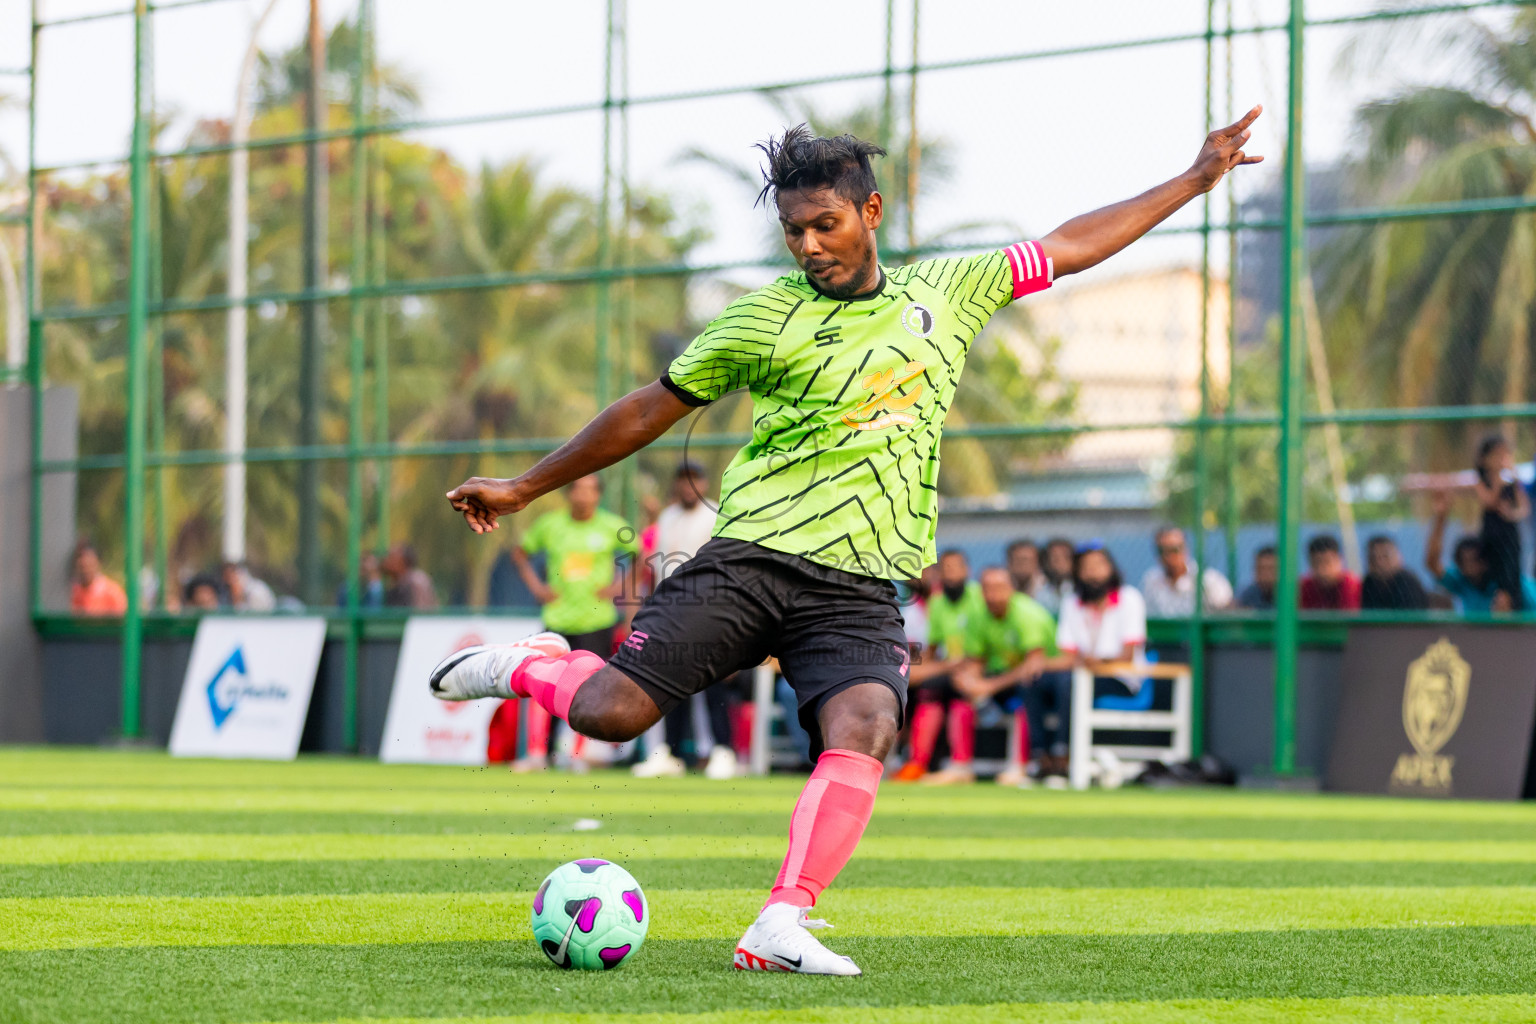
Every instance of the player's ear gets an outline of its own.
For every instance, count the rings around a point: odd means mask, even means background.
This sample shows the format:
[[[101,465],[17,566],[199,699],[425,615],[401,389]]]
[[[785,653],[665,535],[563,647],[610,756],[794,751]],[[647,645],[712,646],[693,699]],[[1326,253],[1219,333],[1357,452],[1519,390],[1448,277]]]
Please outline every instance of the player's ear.
[[[883,219],[883,199],[879,191],[873,191],[863,205],[861,212],[864,223],[868,230],[874,230],[879,227]]]

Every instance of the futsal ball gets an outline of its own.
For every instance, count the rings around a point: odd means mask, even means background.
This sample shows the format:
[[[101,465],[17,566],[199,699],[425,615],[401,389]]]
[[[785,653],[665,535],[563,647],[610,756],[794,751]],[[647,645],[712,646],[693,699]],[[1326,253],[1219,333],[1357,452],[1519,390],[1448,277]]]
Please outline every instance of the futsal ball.
[[[648,906],[639,884],[626,870],[604,859],[583,859],[567,863],[554,870],[539,887],[533,902],[531,920],[534,937],[550,960],[563,969],[612,970],[633,956],[643,943],[649,924]]]

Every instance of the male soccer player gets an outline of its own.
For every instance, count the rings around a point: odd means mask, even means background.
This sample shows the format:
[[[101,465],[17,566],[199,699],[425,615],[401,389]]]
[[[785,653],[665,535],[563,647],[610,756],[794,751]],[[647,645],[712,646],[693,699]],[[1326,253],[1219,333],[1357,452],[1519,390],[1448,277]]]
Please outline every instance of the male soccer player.
[[[588,652],[566,652],[560,637],[542,633],[519,644],[464,649],[435,667],[429,681],[442,699],[529,696],[588,736],[613,741],[633,739],[693,692],[775,654],[794,691],[818,761],[789,822],[789,849],[767,903],[738,944],[733,962],[739,969],[853,975],[860,969],[813,938],[805,911],[848,861],[870,817],[884,760],[902,722],[910,657],[892,579],[910,579],[933,560],[940,432],[970,344],[998,308],[1117,253],[1252,157],[1242,151],[1258,109],[1209,135],[1189,171],[1130,200],[1067,221],[1044,238],[977,256],[881,267],[875,237],[884,210],[869,160],[883,150],[849,136],[815,138],[803,124],[766,143],[764,201],[772,202],[799,270],[733,302],[654,382],[614,402],[567,443],[516,479],[471,478],[446,496],[475,532],[485,533],[541,495],[645,448],[694,409],[745,387],[754,401],[753,437],[724,473],[715,535],[689,562],[660,585],[634,617],[633,632],[609,663]]]

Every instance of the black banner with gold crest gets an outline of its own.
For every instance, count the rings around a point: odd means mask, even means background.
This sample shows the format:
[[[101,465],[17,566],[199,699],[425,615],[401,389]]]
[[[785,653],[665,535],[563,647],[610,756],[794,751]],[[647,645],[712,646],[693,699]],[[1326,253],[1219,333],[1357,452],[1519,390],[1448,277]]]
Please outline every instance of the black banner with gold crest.
[[[1442,798],[1519,799],[1524,792],[1536,720],[1536,629],[1490,626],[1361,626],[1350,628],[1341,681],[1341,701],[1326,781],[1328,790]]]

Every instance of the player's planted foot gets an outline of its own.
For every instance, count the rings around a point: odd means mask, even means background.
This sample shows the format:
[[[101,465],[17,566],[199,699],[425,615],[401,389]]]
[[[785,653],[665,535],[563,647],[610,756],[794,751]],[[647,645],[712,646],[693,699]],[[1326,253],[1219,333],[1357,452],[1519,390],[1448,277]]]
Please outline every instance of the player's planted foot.
[[[921,778],[920,784],[927,786],[940,786],[969,785],[977,780],[974,772],[969,765],[951,765],[939,771],[928,773]]]
[[[825,920],[808,919],[805,909],[781,902],[768,905],[739,941],[733,960],[734,969],[848,976],[856,976],[862,973],[851,958],[833,953],[821,944],[808,930],[832,927]]]
[[[515,670],[530,658],[541,657],[557,658],[569,653],[570,649],[564,638],[554,632],[540,632],[514,644],[480,645],[467,647],[448,656],[433,669],[429,679],[430,689],[434,696],[444,701],[460,701],[490,697],[509,699],[516,697],[510,687],[510,677]]]

